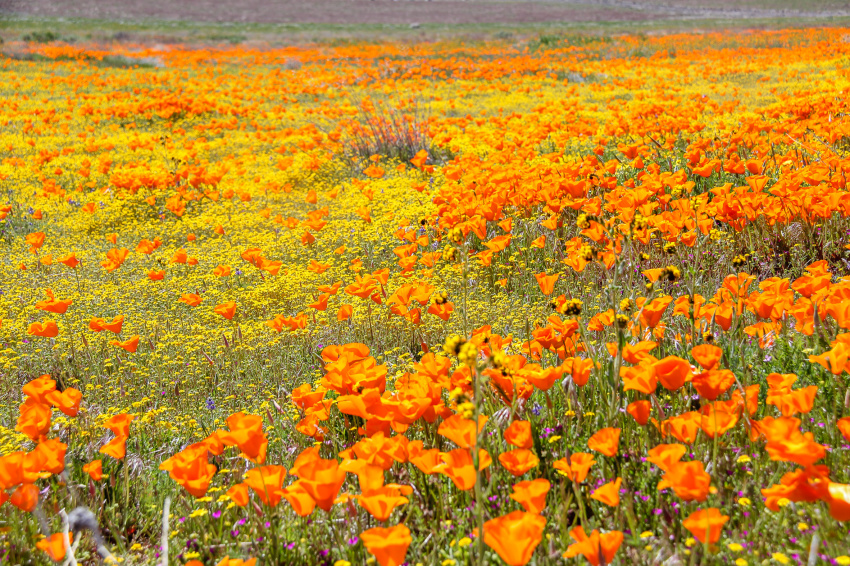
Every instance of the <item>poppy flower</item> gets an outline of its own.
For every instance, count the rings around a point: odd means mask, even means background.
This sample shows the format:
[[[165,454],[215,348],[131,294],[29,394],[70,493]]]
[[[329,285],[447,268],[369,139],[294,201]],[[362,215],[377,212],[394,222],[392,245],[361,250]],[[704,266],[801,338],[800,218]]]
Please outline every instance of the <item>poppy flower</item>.
[[[238,506],[243,507],[247,506],[249,502],[249,497],[250,489],[248,485],[244,483],[239,483],[230,487],[226,493],[232,502]]]
[[[698,540],[704,544],[713,544],[719,541],[722,529],[729,517],[723,514],[716,508],[700,509],[692,513],[682,522],[683,526]]]
[[[38,441],[48,433],[50,428],[52,413],[50,406],[39,402],[34,397],[28,397],[19,407],[19,416],[16,425],[15,430],[22,433],[34,441]]]
[[[110,345],[118,347],[130,353],[133,353],[137,351],[138,346],[140,339],[140,335],[134,335],[124,341],[112,340],[109,343]]]
[[[687,451],[687,447],[680,444],[661,444],[649,450],[647,460],[658,467],[665,472],[669,470],[672,466],[680,461]]]
[[[266,505],[273,507],[277,505],[283,496],[283,481],[287,472],[283,466],[261,466],[250,469],[245,475],[244,483],[250,487],[256,494],[260,501]]]
[[[300,484],[322,510],[329,512],[347,474],[339,468],[339,463],[335,460],[316,459],[299,467]]]
[[[64,560],[66,552],[63,533],[56,533],[37,541],[36,546],[37,548],[43,551],[55,562],[60,562]],[[73,541],[73,532],[69,532],[68,536],[69,546]]]
[[[41,471],[48,472],[52,474],[60,474],[65,468],[65,457],[68,446],[57,439],[54,438],[41,440],[31,454],[40,460],[40,466]]]
[[[505,515],[492,519],[484,523],[484,542],[491,548],[510,566],[525,566],[530,560],[535,550],[541,541],[546,524],[546,519],[539,514],[520,511],[515,511]]]
[[[39,496],[39,491],[38,487],[31,483],[26,483],[17,487],[9,499],[10,503],[22,511],[29,513],[33,511],[38,504]]]
[[[593,455],[588,453],[572,453],[569,458],[561,458],[553,463],[553,467],[560,473],[576,483],[581,483],[585,481],[590,469],[595,463]]]
[[[206,494],[210,484],[217,470],[216,466],[208,462],[208,445],[202,442],[190,445],[186,448],[160,464],[159,469],[168,471],[171,478],[185,489],[190,494],[195,497],[202,497]]]
[[[28,334],[41,337],[53,338],[57,336],[59,331],[56,321],[46,320],[42,323],[38,322],[31,323],[28,329]]]
[[[452,441],[461,448],[470,448],[476,444],[476,430],[480,433],[488,419],[485,415],[480,415],[478,421],[478,426],[476,427],[475,421],[463,418],[461,415],[455,414],[442,422],[438,429],[438,433]]]
[[[563,558],[571,558],[582,554],[592,566],[598,566],[602,563],[611,564],[623,540],[623,533],[619,531],[612,531],[602,534],[597,530],[593,530],[589,537],[581,525],[572,529],[569,534],[576,542],[570,545]]]
[[[251,558],[247,560],[233,558],[232,560],[229,556],[225,556],[221,561],[216,564],[216,566],[255,566],[258,558]]]
[[[598,488],[592,493],[590,497],[595,500],[599,501],[611,507],[618,507],[620,500],[619,490],[622,483],[622,478],[617,477],[616,480],[607,483]]]
[[[407,504],[409,499],[402,496],[398,488],[390,486],[384,486],[366,491],[357,497],[358,503],[377,520],[385,523],[396,506]]]
[[[192,307],[196,307],[201,303],[203,299],[199,296],[191,293],[187,293],[182,295],[179,300],[179,301],[184,303]]]
[[[700,427],[710,439],[723,434],[735,427],[739,420],[739,413],[728,411],[723,407],[716,404],[703,406]]]
[[[476,481],[476,472],[471,452],[469,449],[459,448],[441,455],[444,465],[439,471],[449,477],[457,488],[464,491],[474,488]],[[479,465],[482,470],[488,467],[491,463],[491,459],[488,453],[484,449],[479,449]]]
[[[165,275],[165,270],[151,270],[147,272],[148,279],[152,281],[159,281],[164,279]]]
[[[682,387],[691,377],[691,368],[689,363],[684,359],[674,356],[669,356],[652,364],[658,379],[665,388],[671,391],[675,391]]]
[[[421,471],[427,475],[438,473],[443,466],[442,453],[437,449],[433,449],[423,450],[423,441],[411,441],[408,446],[408,454],[409,462],[415,465]]]
[[[651,402],[647,400],[638,400],[629,404],[626,409],[629,415],[631,415],[638,424],[642,426],[646,425],[650,417],[651,411]]]
[[[519,448],[530,449],[533,445],[532,431],[531,424],[527,421],[513,421],[504,432],[504,439],[510,444]]]
[[[48,299],[36,303],[35,308],[41,310],[57,314],[64,314],[73,302],[72,300],[60,300],[56,299],[51,289],[44,289]]]
[[[554,289],[554,284],[558,281],[560,274],[556,273],[552,275],[548,275],[544,272],[534,275],[539,285],[541,291],[545,296],[551,295]]]
[[[517,502],[529,513],[541,513],[546,505],[546,497],[550,489],[551,485],[549,481],[540,477],[539,479],[519,482],[513,486],[513,492],[509,497]]]
[[[453,302],[447,301],[439,304],[435,303],[431,304],[427,311],[428,313],[433,314],[446,322],[449,319],[454,309]]]
[[[850,417],[844,417],[837,420],[836,424],[839,431],[845,439],[845,440],[850,441]]]
[[[42,246],[45,239],[45,235],[43,232],[29,233],[25,238],[26,242],[30,247],[30,253],[36,254],[38,249]]]
[[[74,253],[70,253],[60,258],[57,258],[57,261],[67,266],[72,269],[77,267],[80,262],[76,257]]]
[[[48,398],[50,394],[56,391],[56,382],[49,375],[45,374],[26,383],[22,389],[23,394],[31,398],[35,402],[43,404],[50,404]]]
[[[100,481],[103,477],[102,466],[102,461],[98,459],[91,462],[83,466],[82,471],[90,476],[92,480],[96,481]]]
[[[719,365],[722,355],[722,349],[714,345],[708,344],[703,344],[694,347],[691,351],[691,354],[704,370],[708,371],[716,369]]]
[[[513,475],[518,476],[522,475],[539,465],[539,458],[530,450],[520,448],[501,453],[498,458],[501,465]]]
[[[237,446],[245,457],[258,464],[264,464],[268,445],[268,440],[262,429],[262,417],[238,412],[229,416],[226,421],[229,430],[219,432],[219,437],[225,445]]]
[[[129,255],[129,251],[125,248],[112,248],[107,253],[107,259],[100,264],[110,273],[118,269],[126,260]]]
[[[215,276],[220,278],[227,277],[231,275],[231,267],[227,265],[218,265],[212,272]]]
[[[671,435],[681,442],[691,444],[695,441],[702,424],[702,415],[694,410],[668,419],[664,423],[663,430]]]
[[[318,311],[325,311],[327,308],[330,295],[326,293],[319,296],[314,302],[307,305],[308,308],[312,308]]]
[[[641,364],[633,367],[624,367],[620,368],[620,376],[623,381],[623,391],[634,390],[647,395],[655,393],[658,381],[654,367],[648,364]]]
[[[302,517],[306,517],[312,513],[316,505],[315,501],[304,488],[301,484],[301,480],[298,480],[283,490],[283,496],[298,515]]]
[[[822,498],[829,504],[830,515],[835,519],[843,522],[850,521],[850,484],[841,484],[827,481],[826,497]]]
[[[337,321],[343,321],[348,320],[352,316],[353,310],[352,306],[349,304],[343,304],[339,309],[337,315]]]
[[[657,486],[658,491],[671,487],[677,496],[684,501],[705,501],[709,493],[711,478],[709,474],[705,472],[702,461],[692,461],[690,462],[677,462],[671,465]]]
[[[702,398],[713,401],[728,390],[731,386],[735,384],[735,375],[729,370],[709,370],[692,377],[692,384]]]
[[[410,530],[403,524],[388,528],[376,527],[360,533],[360,538],[366,548],[375,558],[380,566],[399,566],[405,562],[408,548],[412,541]]]
[[[229,301],[218,305],[214,308],[214,312],[221,315],[228,320],[232,320],[235,314],[236,310],[236,303],[233,301]]]
[[[588,440],[588,448],[607,456],[612,457],[616,456],[618,449],[621,429],[617,428],[603,428],[592,435]]]

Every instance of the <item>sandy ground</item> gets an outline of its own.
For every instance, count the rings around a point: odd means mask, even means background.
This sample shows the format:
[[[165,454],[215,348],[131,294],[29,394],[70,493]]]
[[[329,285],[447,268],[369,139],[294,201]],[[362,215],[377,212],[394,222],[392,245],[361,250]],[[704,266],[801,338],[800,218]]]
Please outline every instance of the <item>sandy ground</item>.
[[[560,1],[520,0],[195,0],[0,0],[0,14],[28,16],[98,19],[127,21],[160,20],[223,23],[405,24],[420,23],[456,24],[633,21],[702,18],[809,18],[850,16],[850,0],[773,0],[762,2],[750,0],[565,0]]]

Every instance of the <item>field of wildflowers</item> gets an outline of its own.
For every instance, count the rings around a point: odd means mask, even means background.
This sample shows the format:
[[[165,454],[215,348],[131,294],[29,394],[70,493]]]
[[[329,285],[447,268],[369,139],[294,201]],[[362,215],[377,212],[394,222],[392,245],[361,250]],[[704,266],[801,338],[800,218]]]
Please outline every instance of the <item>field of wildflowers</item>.
[[[612,37],[548,36],[525,42],[315,45],[295,48],[16,45],[0,63],[0,563],[29,563],[419,565],[694,564],[850,564],[850,115],[850,29]]]

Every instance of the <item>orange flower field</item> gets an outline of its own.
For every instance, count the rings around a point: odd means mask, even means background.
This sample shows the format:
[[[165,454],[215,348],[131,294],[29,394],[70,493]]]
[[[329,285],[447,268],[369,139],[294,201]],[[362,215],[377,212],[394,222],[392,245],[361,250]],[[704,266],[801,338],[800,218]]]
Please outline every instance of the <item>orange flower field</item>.
[[[0,564],[315,565],[330,566],[820,564],[850,563],[850,29],[830,29],[638,36],[570,36],[463,43],[346,43],[283,48],[6,43],[0,75]]]

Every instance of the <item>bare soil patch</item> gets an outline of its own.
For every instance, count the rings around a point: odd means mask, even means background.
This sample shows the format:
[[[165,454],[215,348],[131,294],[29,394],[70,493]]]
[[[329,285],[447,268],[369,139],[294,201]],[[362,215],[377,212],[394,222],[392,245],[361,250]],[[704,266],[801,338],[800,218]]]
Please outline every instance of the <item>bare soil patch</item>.
[[[458,24],[634,21],[701,18],[720,18],[835,17],[850,16],[850,0],[671,0],[655,2],[646,0],[584,0],[580,2],[523,0],[273,0],[0,0],[0,15],[73,18],[130,21],[148,20],[187,21],[207,23],[332,24]]]

